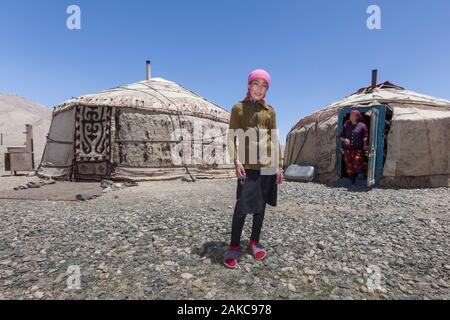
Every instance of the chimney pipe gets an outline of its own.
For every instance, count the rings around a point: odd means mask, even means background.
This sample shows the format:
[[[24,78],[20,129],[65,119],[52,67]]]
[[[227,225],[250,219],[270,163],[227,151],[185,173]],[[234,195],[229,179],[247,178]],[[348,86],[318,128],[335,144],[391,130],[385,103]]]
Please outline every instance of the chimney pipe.
[[[151,62],[152,61],[148,60],[146,62],[146,80],[150,80],[151,78]]]
[[[372,72],[372,81],[371,86],[373,90],[377,85],[377,74],[378,70],[377,69],[373,69]]]

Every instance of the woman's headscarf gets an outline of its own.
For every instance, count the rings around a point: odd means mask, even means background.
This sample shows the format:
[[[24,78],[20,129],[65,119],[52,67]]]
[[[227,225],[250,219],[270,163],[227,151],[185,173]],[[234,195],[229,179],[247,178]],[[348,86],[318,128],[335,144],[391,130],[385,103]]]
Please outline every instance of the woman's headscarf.
[[[362,117],[362,115],[360,111],[356,110],[352,110],[351,113],[351,114],[355,114],[356,116],[357,121],[360,121]]]

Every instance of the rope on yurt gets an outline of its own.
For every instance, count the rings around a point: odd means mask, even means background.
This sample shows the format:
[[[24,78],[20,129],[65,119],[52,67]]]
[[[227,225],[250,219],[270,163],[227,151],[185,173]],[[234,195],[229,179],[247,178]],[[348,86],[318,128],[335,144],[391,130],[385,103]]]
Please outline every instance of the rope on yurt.
[[[168,107],[167,103],[166,103],[162,100],[156,96],[148,92],[137,89],[130,88],[124,87],[120,87],[123,89],[134,91],[137,91],[151,96],[157,99],[163,103],[166,107]],[[176,104],[171,100],[165,96],[160,92],[150,87],[149,88],[155,91],[171,102],[176,106]],[[210,138],[213,139],[225,136],[228,133],[226,133]],[[171,118],[173,128],[175,131],[175,125],[173,120],[170,114],[169,115],[170,119]],[[202,141],[204,140],[198,140],[193,139],[191,140],[195,142]],[[180,142],[180,140],[177,141]]]
[[[302,128],[305,128],[306,131],[304,140],[295,158],[294,163],[296,163],[306,142],[307,138],[311,128],[307,128],[303,126],[301,126],[299,130]],[[294,139],[294,143],[293,146],[295,146],[295,141],[296,143],[297,134]]]
[[[220,106],[212,102],[201,96],[195,92],[179,84],[176,84],[185,90],[202,99],[210,103],[223,110],[228,112],[227,110]]]
[[[168,107],[168,106],[164,101],[148,92],[142,90],[130,88],[124,86],[120,88],[127,90],[140,92],[151,96],[151,97],[155,98]],[[171,118],[173,126],[174,131],[175,130],[175,126],[171,117],[169,113],[169,117]]]
[[[177,85],[185,90],[202,99],[208,102],[213,104],[219,108],[226,111],[226,110],[215,104],[211,102],[199,95],[193,91],[186,88],[178,84],[175,85]],[[176,104],[169,98],[163,94],[158,90],[144,83],[140,83],[143,85],[156,92],[171,102],[176,106]],[[225,136],[228,133],[226,133],[210,138],[213,139],[214,139]],[[198,141],[194,139],[193,139],[192,141]],[[204,139],[200,140],[203,141],[203,140]]]
[[[176,103],[156,89],[144,83],[141,83],[141,84],[154,91],[165,98],[175,106],[177,107],[177,114],[180,132],[182,130],[181,125],[181,119],[180,114],[181,112],[179,108]],[[169,108],[169,106],[166,102],[154,95],[146,91],[141,90],[132,88],[129,88],[125,86],[122,86],[118,88],[121,88],[127,90],[140,92],[148,95],[157,99],[162,103],[168,108]],[[183,163],[186,170],[189,175],[193,178],[194,178],[188,167],[186,163],[185,156],[184,152],[183,154]],[[169,116],[171,120],[174,131],[175,129],[175,125],[173,120],[170,114],[169,115]],[[224,134],[214,137],[211,138],[214,139],[225,136],[228,133],[224,133]],[[179,142],[183,141],[181,139],[177,141]],[[203,138],[201,141],[203,142]],[[208,143],[211,144],[212,142]]]
[[[306,131],[304,140],[295,158],[294,163],[296,163],[299,157],[306,142],[308,135],[310,131],[313,126],[311,126],[308,128],[305,126],[303,125],[298,128],[297,128],[294,130],[299,131],[303,128],[305,128]],[[325,112],[329,110],[326,109],[325,110],[319,111],[317,115],[317,120],[313,123],[315,123],[315,127],[317,130],[317,127],[322,123],[329,119],[326,119],[320,120],[321,115]],[[297,135],[295,135],[293,146],[295,146]],[[291,156],[291,158],[290,161],[292,158]]]
[[[153,95],[150,93],[142,90],[124,87],[122,87],[123,89],[136,91],[141,92],[145,94],[149,95],[157,99],[163,103],[167,108],[169,108],[168,104],[154,95]],[[158,93],[163,96],[171,102],[177,107],[177,115],[179,120],[179,124],[180,130],[181,132],[181,127],[180,123],[181,121],[179,113],[180,113],[178,106],[172,101],[168,98],[156,90],[148,86],[147,87],[151,89],[152,89]],[[185,159],[185,155],[183,152],[183,164],[188,174],[193,178],[193,177],[187,166]],[[173,120],[170,114],[169,113],[169,117],[171,120],[173,128],[174,131],[175,129],[175,125]],[[182,141],[181,139],[177,142],[181,142]]]
[[[143,83],[141,83],[145,86],[163,96],[168,100],[174,105],[177,107],[177,111],[178,123],[180,132],[182,132],[181,123],[181,119],[180,115],[181,113],[180,109],[175,102],[168,97],[164,95],[158,90],[150,86]],[[183,162],[188,175],[193,179],[194,179],[194,177],[190,171],[186,163],[185,158],[185,154],[183,151]]]

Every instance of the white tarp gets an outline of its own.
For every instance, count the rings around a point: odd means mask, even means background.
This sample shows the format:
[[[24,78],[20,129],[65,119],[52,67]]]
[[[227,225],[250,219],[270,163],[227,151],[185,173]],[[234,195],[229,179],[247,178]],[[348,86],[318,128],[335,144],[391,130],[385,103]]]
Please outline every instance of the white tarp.
[[[48,177],[54,177],[63,176],[69,174],[73,159],[73,151],[74,125],[75,121],[74,119],[75,109],[68,110],[70,111],[60,113],[54,116],[51,123],[46,145],[38,173],[40,175]]]

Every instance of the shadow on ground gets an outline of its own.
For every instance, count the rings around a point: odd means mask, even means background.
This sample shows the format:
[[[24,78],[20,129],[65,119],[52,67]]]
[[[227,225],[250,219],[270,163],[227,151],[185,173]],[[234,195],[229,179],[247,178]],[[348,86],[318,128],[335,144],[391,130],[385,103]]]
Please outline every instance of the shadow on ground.
[[[365,180],[361,179],[357,179],[355,184],[353,185],[349,179],[341,179],[335,182],[324,183],[327,187],[332,188],[345,188],[350,192],[368,192],[374,188],[376,188],[379,186],[374,186],[368,187]]]
[[[20,174],[12,175],[9,173],[2,173],[0,176],[1,177],[7,178],[10,177],[12,178],[17,177],[25,177],[29,175],[27,174]]]
[[[209,258],[212,264],[222,264],[223,262],[224,256],[228,247],[229,243],[222,241],[212,241],[204,243],[201,247],[197,249],[193,252],[201,257]],[[241,246],[242,248],[246,248],[248,245],[248,241],[242,241]],[[242,254],[246,253],[245,249],[243,249]]]

